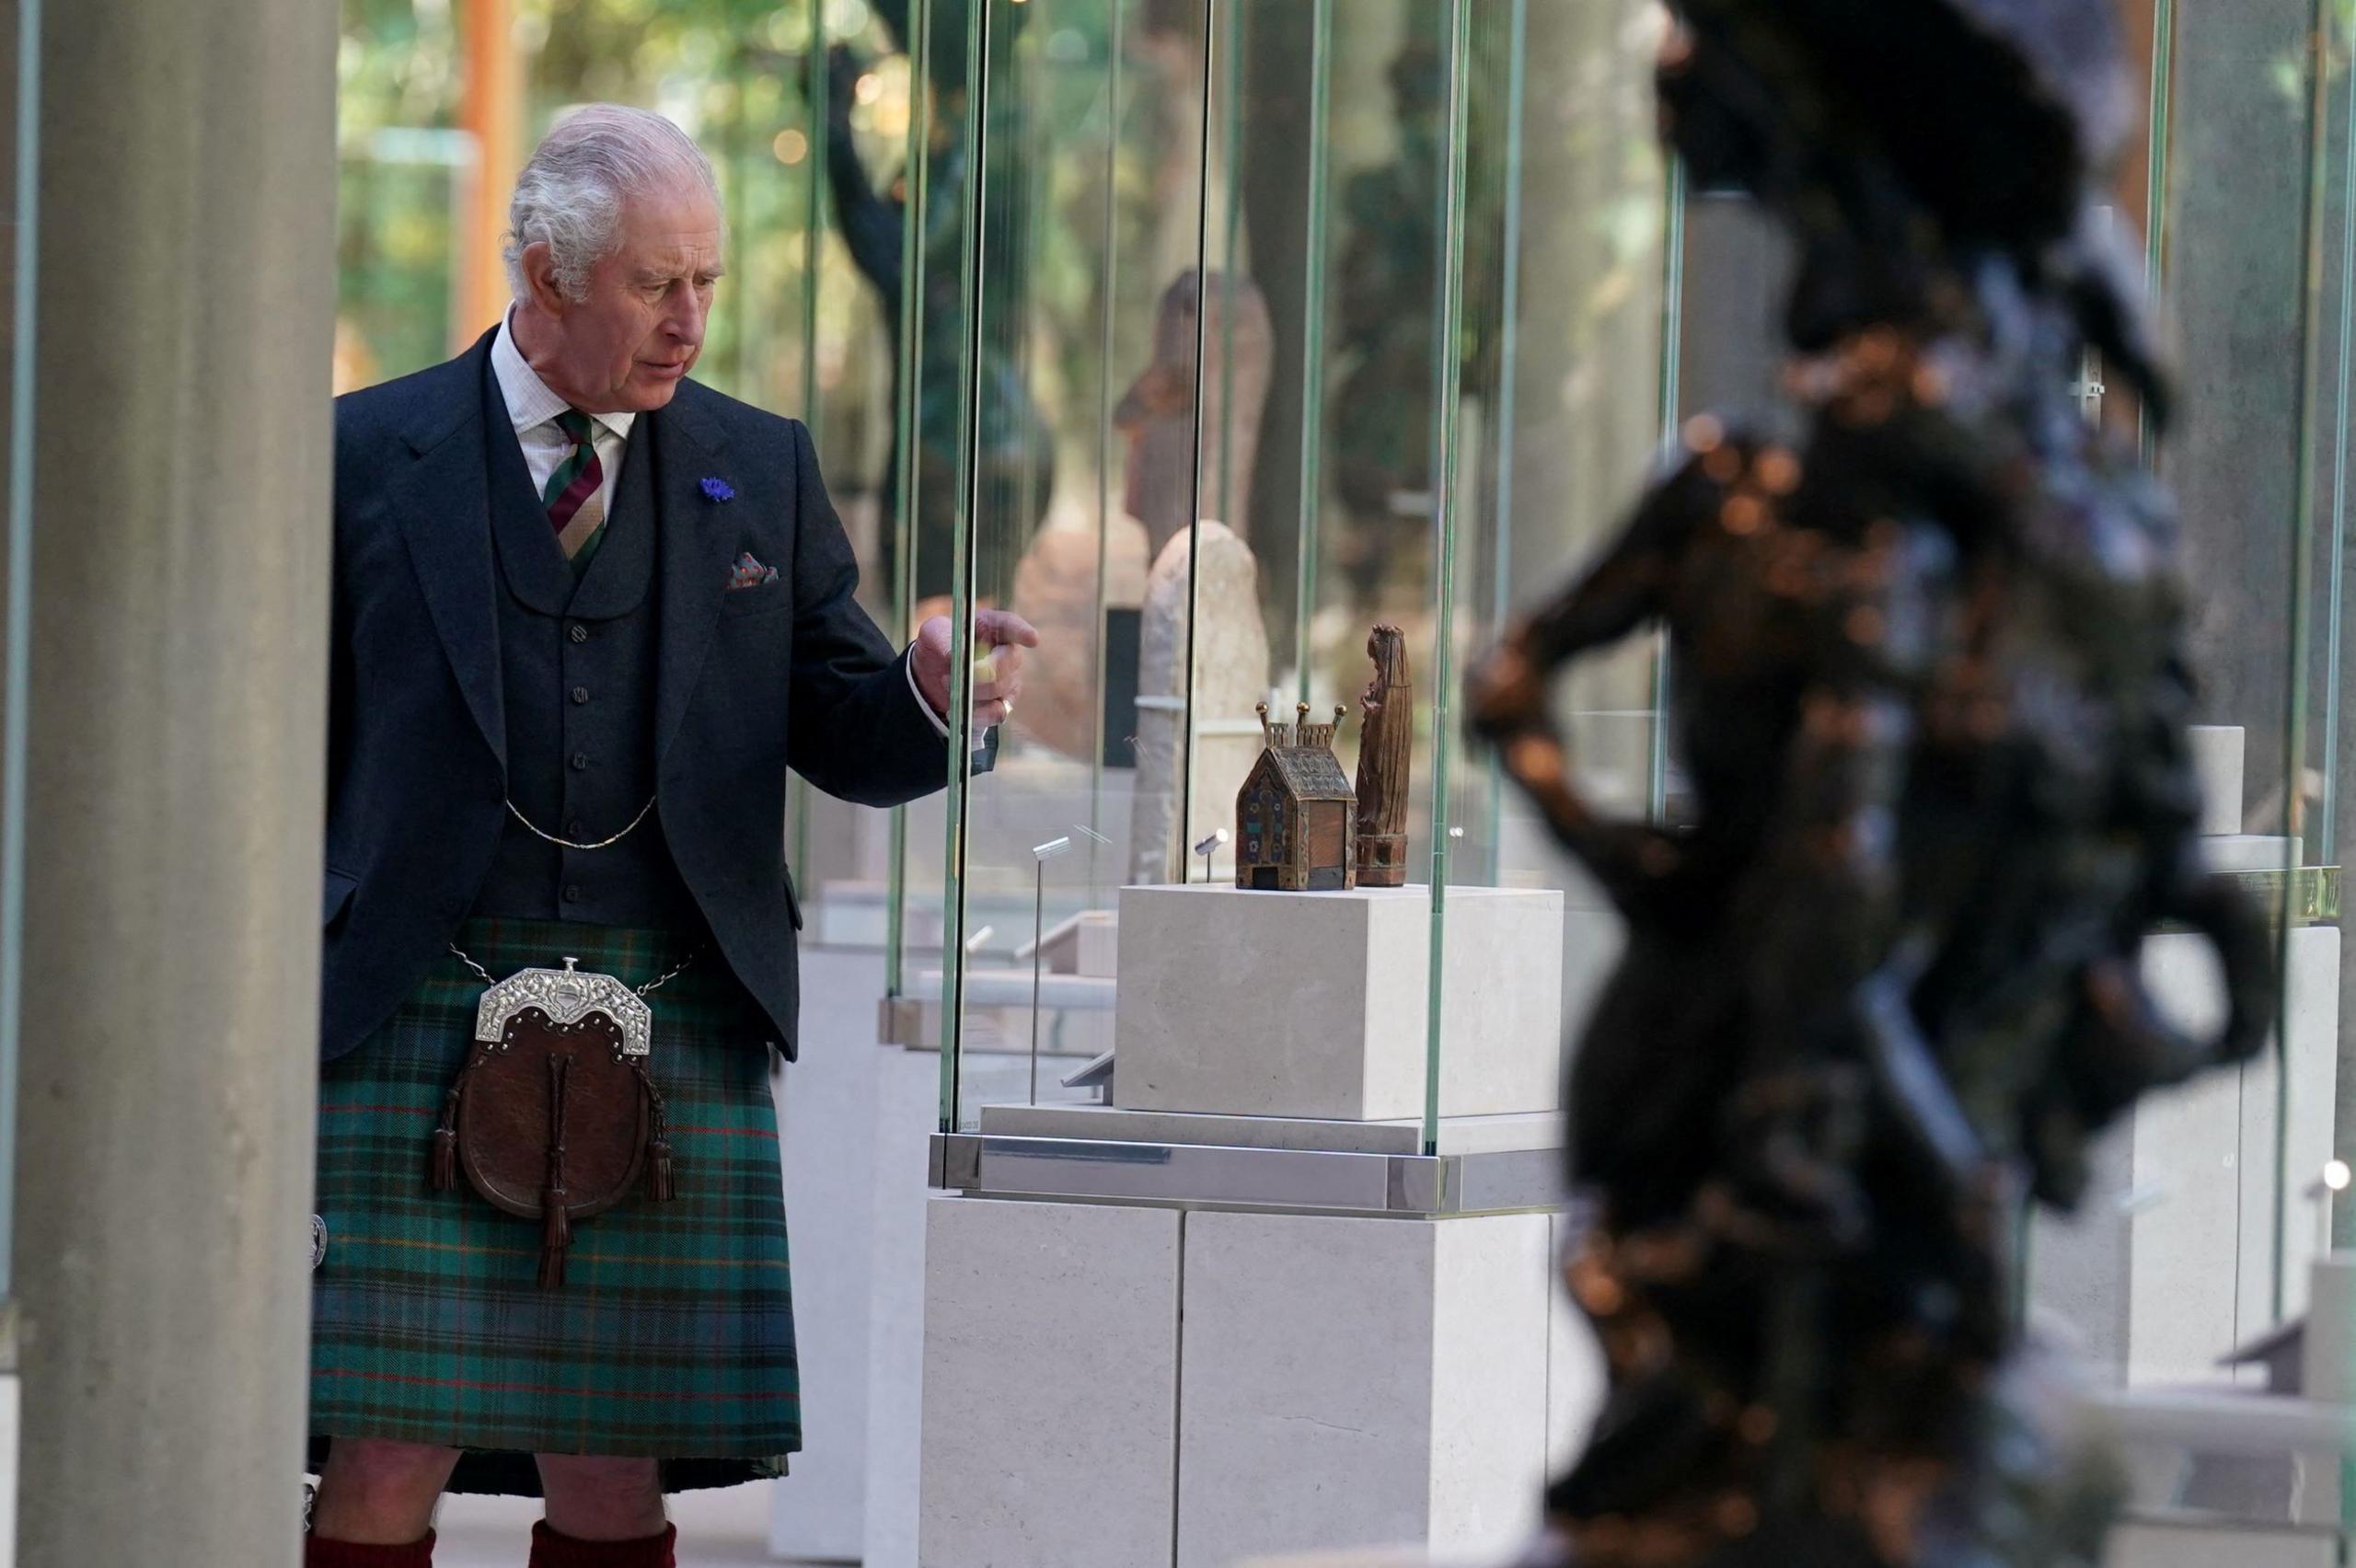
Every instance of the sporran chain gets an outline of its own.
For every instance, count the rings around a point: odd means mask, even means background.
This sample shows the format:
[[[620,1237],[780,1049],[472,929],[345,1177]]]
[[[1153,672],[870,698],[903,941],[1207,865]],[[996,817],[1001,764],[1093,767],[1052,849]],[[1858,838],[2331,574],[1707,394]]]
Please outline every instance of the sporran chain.
[[[538,838],[563,848],[586,852],[610,847],[628,836],[641,825],[654,807],[657,797],[651,795],[640,811],[622,830],[602,840],[585,843],[574,841],[546,832],[525,816],[510,797],[504,801],[507,809],[518,823]]]
[[[699,954],[701,949],[691,947],[667,969],[645,984],[631,988],[641,997],[648,997],[689,968]],[[487,970],[454,942],[445,943],[446,950],[488,986],[498,984]]]

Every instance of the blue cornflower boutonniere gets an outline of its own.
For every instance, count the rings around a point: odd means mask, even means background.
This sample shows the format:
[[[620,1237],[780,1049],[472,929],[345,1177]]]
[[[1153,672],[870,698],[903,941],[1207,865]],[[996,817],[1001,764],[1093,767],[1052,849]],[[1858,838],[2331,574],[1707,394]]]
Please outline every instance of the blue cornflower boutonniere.
[[[736,492],[725,480],[716,477],[706,477],[699,481],[702,493],[711,502],[723,503],[733,500]]]

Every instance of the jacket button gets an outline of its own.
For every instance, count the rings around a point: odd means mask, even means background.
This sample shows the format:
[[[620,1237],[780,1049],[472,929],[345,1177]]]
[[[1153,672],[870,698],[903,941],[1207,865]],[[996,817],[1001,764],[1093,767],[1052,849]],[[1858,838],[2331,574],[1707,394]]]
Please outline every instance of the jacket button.
[[[576,752],[570,759],[570,767],[576,771],[585,770],[590,766],[590,758],[585,752]]]
[[[571,700],[576,705],[587,703],[590,699],[590,689],[584,686],[574,686],[570,692]]]
[[[576,884],[569,884],[562,890],[562,900],[568,904],[578,904],[582,897],[582,889]]]
[[[570,626],[568,636],[574,644],[585,643],[589,637],[588,628],[583,624],[576,622]]]
[[[566,836],[576,840],[583,839],[585,834],[585,824],[580,820],[576,819],[568,823]]]

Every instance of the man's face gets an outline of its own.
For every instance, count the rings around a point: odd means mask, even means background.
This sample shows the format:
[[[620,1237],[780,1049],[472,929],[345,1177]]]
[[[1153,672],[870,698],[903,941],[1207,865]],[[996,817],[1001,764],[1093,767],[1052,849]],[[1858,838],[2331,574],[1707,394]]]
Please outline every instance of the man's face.
[[[623,206],[618,249],[591,271],[585,301],[571,301],[552,286],[543,247],[532,247],[524,257],[533,308],[543,329],[521,335],[525,355],[544,381],[583,413],[646,412],[666,406],[699,354],[716,282],[722,272],[722,220],[716,205],[699,182],[682,182],[666,190],[630,197]]]

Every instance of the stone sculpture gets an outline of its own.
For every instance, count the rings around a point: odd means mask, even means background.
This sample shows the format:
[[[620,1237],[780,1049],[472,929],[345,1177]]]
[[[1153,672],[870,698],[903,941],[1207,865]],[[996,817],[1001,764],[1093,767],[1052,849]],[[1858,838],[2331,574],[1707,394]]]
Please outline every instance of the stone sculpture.
[[[1685,427],[1683,457],[1593,568],[1511,631],[1472,680],[1472,721],[1627,917],[1627,949],[1578,1045],[1569,1078],[1570,1174],[1593,1213],[1567,1274],[1606,1354],[1611,1392],[1587,1454],[1552,1493],[1546,1562],[1603,1568],[1770,1564],[2016,1568],[2098,1562],[2114,1487],[2098,1449],[2070,1439],[2014,1322],[2007,1271],[2020,1202],[2076,1199],[2090,1136],[2147,1090],[2253,1055],[2270,1029],[2274,979],[2264,924],[2197,863],[2184,603],[2170,510],[2131,446],[2085,422],[2068,389],[2087,350],[2160,421],[2165,392],[2089,199],[2132,102],[2104,0],[1679,0],[1660,75],[1669,134],[1699,187],[1748,193],[1797,239],[1789,376],[1806,433],[1791,446],[1701,417]],[[1584,800],[1546,709],[1553,673],[1651,624],[1665,628],[1676,674],[1672,722],[1693,796],[1680,826],[1606,820]],[[2223,960],[2223,1023],[2198,1038],[2163,1020],[2138,975],[2142,936],[2164,920],[2203,934]]]
[[[1380,625],[1372,629],[1367,648],[1376,674],[1360,698],[1363,718],[1356,781],[1357,886],[1397,887],[1406,883],[1406,826],[1414,727],[1413,692],[1403,635],[1397,627]]]
[[[1237,793],[1236,881],[1238,887],[1263,891],[1319,892],[1346,891],[1357,883],[1357,801],[1331,746],[1347,709],[1336,707],[1333,724],[1311,724],[1308,703],[1299,703],[1295,723],[1271,722],[1265,702],[1256,709],[1265,739],[1265,750]]]
[[[1156,721],[1138,727],[1126,710],[1126,693],[1097,689],[1119,669],[1138,669],[1146,695],[1176,695],[1174,651],[1184,640],[1161,645],[1173,662],[1157,665],[1142,646],[1140,606],[1149,564],[1161,559],[1197,510],[1233,509],[1224,519],[1240,547],[1251,535],[1242,512],[1251,495],[1274,348],[1265,303],[1250,279],[1210,273],[1208,315],[1200,321],[1196,275],[1189,269],[1163,292],[1155,323],[1152,359],[1118,399],[1112,420],[1126,439],[1125,483],[1120,511],[1100,521],[1051,518],[1032,540],[1014,576],[1012,607],[1041,629],[1043,641],[1026,678],[1021,732],[1076,759],[1088,757],[1103,698],[1107,765],[1131,767]],[[1203,611],[1223,622],[1211,640],[1223,646],[1266,644],[1259,606],[1255,563],[1250,599],[1206,604]],[[1228,726],[1244,721],[1268,677],[1265,655],[1243,688],[1243,707],[1216,710]],[[1195,419],[1197,334],[1202,336],[1201,431]],[[1105,572],[1101,585],[1095,577],[1101,536]]]
[[[1221,523],[1205,519],[1191,536],[1182,530],[1163,547],[1149,576],[1143,609],[1136,723],[1136,769],[1130,823],[1129,882],[1144,885],[1170,881],[1182,847],[1179,814],[1189,783],[1197,815],[1185,836],[1189,840],[1218,824],[1261,749],[1253,709],[1267,694],[1270,644],[1259,605],[1257,562],[1251,549]],[[1185,681],[1191,620],[1192,686]],[[1186,725],[1194,725],[1190,755]]]

